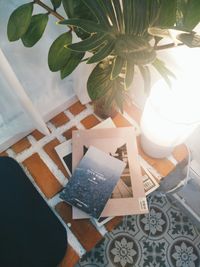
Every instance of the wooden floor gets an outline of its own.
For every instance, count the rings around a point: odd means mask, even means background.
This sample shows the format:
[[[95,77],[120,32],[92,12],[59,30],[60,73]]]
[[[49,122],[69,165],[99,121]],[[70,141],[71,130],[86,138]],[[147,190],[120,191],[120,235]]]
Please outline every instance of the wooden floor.
[[[14,158],[21,163],[28,176],[42,196],[53,209],[65,226],[68,234],[69,247],[63,260],[59,267],[73,267],[84,253],[92,249],[103,237],[106,232],[111,230],[121,221],[121,217],[116,217],[110,221],[104,226],[100,228],[96,228],[90,219],[78,220],[72,220],[72,214],[71,207],[59,198],[59,193],[68,180],[69,175],[63,165],[56,153],[54,148],[59,144],[71,138],[72,131],[75,129],[87,129],[101,122],[93,113],[91,105],[84,106],[78,101],[69,108],[65,110],[46,124],[52,133],[48,136],[45,136],[36,130],[0,154],[1,157],[7,155]],[[125,110],[128,120],[123,117],[122,115],[118,114],[114,121],[117,126],[129,126],[132,118],[135,120],[134,124],[139,134],[139,129],[140,111],[134,106],[127,106]],[[138,141],[138,147],[140,155],[158,171],[163,176],[167,175],[175,166],[169,159],[157,160],[146,156],[140,147]],[[186,157],[187,152],[184,146],[178,146],[173,153],[174,158],[178,161],[182,161]]]

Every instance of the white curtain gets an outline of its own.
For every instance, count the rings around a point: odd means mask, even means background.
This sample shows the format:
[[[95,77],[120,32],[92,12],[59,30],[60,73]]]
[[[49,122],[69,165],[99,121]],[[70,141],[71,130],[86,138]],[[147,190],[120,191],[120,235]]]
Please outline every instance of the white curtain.
[[[7,82],[2,74],[0,72],[0,144],[1,144],[5,142],[13,136],[13,134],[18,135],[18,134],[26,131],[29,129],[33,128],[33,124],[29,117],[23,108],[15,92],[10,90],[10,88]]]
[[[42,119],[58,107],[62,105],[74,97],[73,84],[72,76],[70,76],[62,82],[58,73],[53,73],[48,69],[47,58],[49,48],[54,39],[66,30],[66,28],[55,24],[56,19],[51,16],[43,37],[33,48],[24,48],[22,42],[20,41],[10,43],[7,38],[7,23],[10,15],[14,9],[22,4],[29,2],[25,0],[0,0],[0,47],[3,54],[0,58],[0,132],[0,151],[1,149],[1,144],[13,137],[21,133],[26,132],[32,129],[37,128],[41,131],[45,132],[47,130]],[[34,4],[34,13],[45,13],[46,11]],[[1,59],[5,55],[8,65],[6,70]],[[13,79],[14,75],[19,83],[18,86],[13,85]],[[50,1],[45,1],[49,3],[50,5]],[[10,71],[10,77],[8,74]]]

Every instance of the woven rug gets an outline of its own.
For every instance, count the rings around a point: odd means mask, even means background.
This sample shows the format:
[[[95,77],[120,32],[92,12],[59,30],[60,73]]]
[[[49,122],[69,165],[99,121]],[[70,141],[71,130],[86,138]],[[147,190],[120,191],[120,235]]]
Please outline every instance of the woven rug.
[[[150,207],[150,213],[145,215],[129,216],[124,217],[122,222],[111,232],[107,233],[104,239],[92,250],[84,255],[76,266],[77,267],[129,267],[133,266],[140,267],[200,267],[200,232],[190,221],[188,217],[183,214],[174,204],[165,197],[155,194],[148,199]]]

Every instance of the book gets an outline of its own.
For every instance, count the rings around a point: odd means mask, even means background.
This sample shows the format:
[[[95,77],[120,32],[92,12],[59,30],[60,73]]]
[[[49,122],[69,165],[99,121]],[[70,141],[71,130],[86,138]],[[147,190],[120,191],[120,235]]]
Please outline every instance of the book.
[[[85,154],[79,163],[74,171],[72,176],[62,192],[60,194],[61,199],[78,208],[82,210],[97,219],[99,218],[112,192],[124,169],[126,164],[122,161],[92,146],[90,146]]]
[[[147,213],[148,210],[141,171],[138,158],[138,154],[135,131],[133,127],[124,127],[120,128],[100,129],[80,130],[74,131],[72,137],[73,148],[72,165],[74,170],[83,156],[85,151],[90,145],[94,146],[115,157],[122,160],[127,164],[116,186],[101,215],[102,217],[126,215]],[[88,218],[88,215],[78,209],[73,207],[73,218],[75,219]]]

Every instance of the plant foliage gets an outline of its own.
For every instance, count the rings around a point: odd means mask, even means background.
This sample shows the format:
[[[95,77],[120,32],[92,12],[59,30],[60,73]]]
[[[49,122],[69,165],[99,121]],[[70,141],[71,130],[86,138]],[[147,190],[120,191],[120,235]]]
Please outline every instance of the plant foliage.
[[[23,36],[21,38],[24,45],[24,46],[28,47],[32,47],[33,46],[39,41],[43,34],[45,30],[46,26],[48,22],[48,14],[38,14],[32,16],[29,26],[27,30]]]
[[[11,15],[8,22],[7,31],[9,41],[14,41],[18,40],[25,34],[28,29],[30,23],[33,10],[33,3],[27,3],[29,4],[25,4],[17,8]]]
[[[149,91],[151,82],[151,75],[150,68],[155,68],[159,74],[163,77],[169,86],[171,78],[174,78],[174,74],[168,69],[164,62],[157,58],[157,50],[166,48],[159,45],[160,40],[166,37],[172,38],[171,47],[175,44],[183,44],[191,48],[200,46],[200,36],[193,30],[200,20],[200,0],[84,0],[50,0],[53,7],[53,11],[46,14],[38,14],[32,16],[33,8],[33,3],[28,3],[17,8],[11,15],[8,24],[8,37],[11,42],[21,38],[24,45],[29,47],[34,45],[41,37],[46,27],[49,13],[55,15],[62,2],[67,18],[60,19],[59,24],[69,26],[69,31],[65,32],[54,41],[49,50],[48,63],[51,71],[60,71],[62,79],[69,75],[79,64],[83,59],[86,51],[90,53],[89,58],[84,59],[87,64],[96,64],[88,80],[88,92],[92,100],[107,96],[107,106],[114,102],[123,110],[123,101],[132,82],[134,82],[134,73],[136,68],[138,68],[144,81],[144,87],[147,92]],[[74,43],[72,39],[72,30],[82,39],[78,42]],[[39,0],[34,3],[41,4]]]

